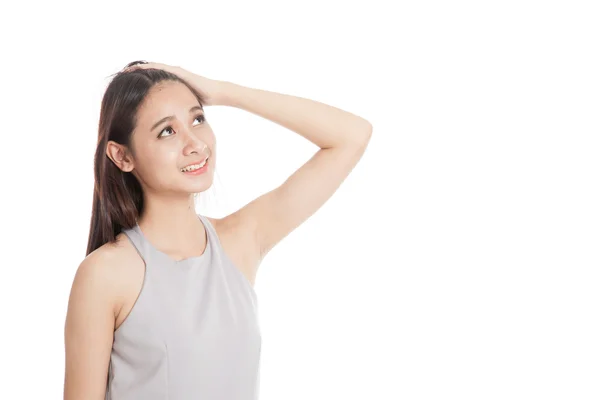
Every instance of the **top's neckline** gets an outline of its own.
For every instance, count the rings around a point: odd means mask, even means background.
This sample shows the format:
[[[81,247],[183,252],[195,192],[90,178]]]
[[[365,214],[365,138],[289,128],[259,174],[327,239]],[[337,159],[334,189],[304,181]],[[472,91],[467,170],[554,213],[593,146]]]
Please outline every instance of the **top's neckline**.
[[[175,264],[180,264],[198,261],[202,260],[206,257],[210,247],[210,235],[207,229],[209,229],[201,216],[197,214],[198,218],[204,226],[206,239],[206,246],[202,255],[189,257],[179,260],[175,259],[169,255],[159,250],[147,239],[138,223],[136,222],[135,228],[143,239],[153,251],[161,255],[169,260]]]

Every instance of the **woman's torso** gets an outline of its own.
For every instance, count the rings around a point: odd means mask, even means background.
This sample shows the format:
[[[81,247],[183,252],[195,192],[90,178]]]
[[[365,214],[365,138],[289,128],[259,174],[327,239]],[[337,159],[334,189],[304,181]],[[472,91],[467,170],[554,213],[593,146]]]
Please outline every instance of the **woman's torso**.
[[[121,275],[120,280],[126,288],[121,294],[122,300],[119,313],[115,319],[115,330],[117,330],[129,314],[135,303],[140,292],[143,281],[145,270],[144,263],[124,232],[117,236],[117,242],[123,244],[125,252],[120,255],[125,262],[120,268]],[[218,236],[221,246],[231,261],[240,271],[254,289],[256,266],[258,262],[255,249],[250,249],[251,243],[245,244],[243,236],[236,229],[236,225],[224,223],[220,224],[215,219],[204,216],[205,220],[208,220]],[[202,249],[196,249],[195,254],[203,254],[206,248]]]
[[[123,232],[119,240],[130,242],[127,266],[123,268],[122,278],[124,283],[122,307],[116,318],[113,346],[111,354],[106,398],[112,400],[143,398],[147,400],[158,399],[256,399],[258,395],[261,339],[256,294],[253,287],[252,260],[243,241],[236,241],[235,233],[231,229],[218,231],[214,220],[199,215],[207,234],[206,248],[197,255],[178,261],[154,248],[137,225]]]

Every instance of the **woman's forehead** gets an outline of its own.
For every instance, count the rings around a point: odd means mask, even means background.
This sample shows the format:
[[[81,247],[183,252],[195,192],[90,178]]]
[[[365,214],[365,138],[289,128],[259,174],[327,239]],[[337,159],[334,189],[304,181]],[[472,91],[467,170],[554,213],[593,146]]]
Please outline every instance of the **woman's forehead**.
[[[139,109],[138,118],[139,125],[149,130],[160,120],[166,117],[187,118],[191,110],[195,107],[202,107],[197,99],[185,85],[179,84],[177,88],[175,86],[159,88],[155,91],[151,91]]]
[[[154,112],[160,112],[164,109],[189,109],[189,106],[194,105],[198,105],[198,101],[194,94],[190,91],[188,87],[181,83],[177,82],[166,82],[158,84],[150,90],[140,109],[149,113]]]

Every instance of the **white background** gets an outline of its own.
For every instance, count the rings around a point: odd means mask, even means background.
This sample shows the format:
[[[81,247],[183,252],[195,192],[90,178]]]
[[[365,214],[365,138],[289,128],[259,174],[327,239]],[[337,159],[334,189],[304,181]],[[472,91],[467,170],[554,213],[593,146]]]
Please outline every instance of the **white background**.
[[[596,399],[600,398],[599,251],[600,230],[599,149],[600,74],[598,14],[591,1],[519,1],[222,2],[33,2],[3,5],[0,167],[2,172],[0,302],[2,309],[0,384],[5,399],[61,399],[64,375],[64,320],[73,275],[85,255],[92,203],[93,161],[101,97],[111,75],[132,61],[140,59],[181,66],[206,77],[311,98],[368,118],[375,128],[366,154],[337,192],[317,213],[275,247],[262,263],[256,279],[262,334],[261,399]],[[280,184],[318,149],[293,132],[238,108],[207,107],[207,117],[218,139],[219,159],[214,186],[203,195],[199,213],[220,218]]]

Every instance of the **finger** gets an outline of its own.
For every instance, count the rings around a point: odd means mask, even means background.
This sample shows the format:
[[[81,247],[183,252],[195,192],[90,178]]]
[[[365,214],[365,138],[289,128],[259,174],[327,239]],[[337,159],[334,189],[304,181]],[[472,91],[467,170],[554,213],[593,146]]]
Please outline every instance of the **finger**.
[[[131,72],[142,69],[142,67],[134,66],[130,66],[132,67],[128,67],[123,70],[123,72]]]
[[[154,63],[150,63],[143,61],[145,62],[139,62],[135,64],[129,66],[125,68],[124,67],[124,71],[130,71],[143,68],[148,68],[149,64],[150,65]]]

